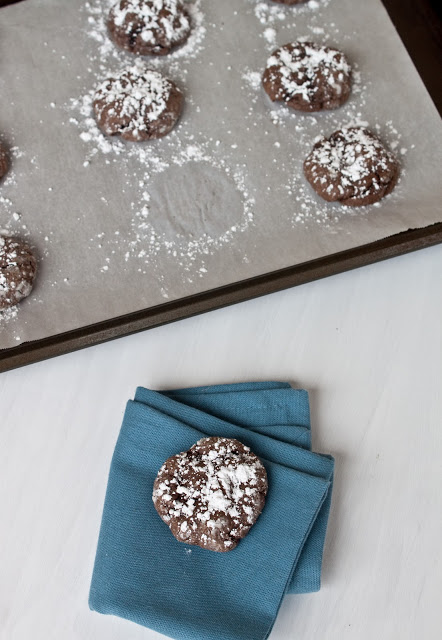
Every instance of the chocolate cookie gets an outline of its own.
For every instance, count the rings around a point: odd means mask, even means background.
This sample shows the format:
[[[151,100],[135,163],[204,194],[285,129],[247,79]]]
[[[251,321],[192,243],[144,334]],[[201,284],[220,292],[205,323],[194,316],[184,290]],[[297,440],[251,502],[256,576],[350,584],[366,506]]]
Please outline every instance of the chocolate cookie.
[[[307,179],[318,194],[327,201],[336,201],[349,206],[361,206],[375,203],[392,191],[397,181],[399,172],[398,162],[393,154],[385,148],[378,137],[365,128],[359,127],[342,128],[334,133],[328,139],[323,137],[314,145],[311,152],[304,162],[304,172]]]
[[[132,53],[140,55],[166,55],[174,48],[184,43],[189,36],[191,28],[190,17],[180,0],[120,0],[111,8],[107,23],[108,31],[111,38],[118,46]]]
[[[5,148],[0,144],[0,180],[6,174],[9,168],[9,162],[8,155]]]
[[[162,465],[155,480],[152,499],[156,510],[162,519],[169,527],[177,540],[214,551],[223,552],[233,550],[242,538],[244,538],[258,518],[264,506],[267,489],[267,475],[264,467],[257,456],[237,440],[217,437],[208,437],[200,440],[187,451],[173,456]]]
[[[32,251],[25,241],[20,239],[3,236],[0,235],[0,310],[14,305],[30,294],[36,274],[37,268],[37,263]]]
[[[348,99],[351,89],[351,67],[344,54],[335,49],[309,42],[298,42],[285,45],[274,51],[268,60],[262,81],[264,89],[272,101],[279,101],[283,102],[293,109],[308,112],[313,112],[340,107]]]
[[[168,134],[177,122],[181,113],[184,99],[183,95],[174,83],[157,71],[135,65],[124,70],[110,77],[100,84],[94,96],[93,107],[98,124],[104,133],[111,136],[118,135],[129,141],[141,141],[159,138]]]

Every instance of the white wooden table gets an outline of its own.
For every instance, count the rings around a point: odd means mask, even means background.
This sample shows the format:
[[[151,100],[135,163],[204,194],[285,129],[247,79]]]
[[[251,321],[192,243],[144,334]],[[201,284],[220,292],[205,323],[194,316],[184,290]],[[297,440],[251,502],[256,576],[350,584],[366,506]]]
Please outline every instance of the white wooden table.
[[[287,380],[311,391],[314,450],[332,453],[336,459],[336,480],[323,569],[323,587],[318,594],[286,597],[270,640],[306,639],[333,640],[352,639],[439,640],[442,627],[442,250],[440,246],[403,257],[42,363],[0,375],[0,639],[7,640],[148,640],[162,636],[128,622],[90,612],[86,604],[110,460],[126,402],[138,384],[158,389],[226,382],[269,379]]]

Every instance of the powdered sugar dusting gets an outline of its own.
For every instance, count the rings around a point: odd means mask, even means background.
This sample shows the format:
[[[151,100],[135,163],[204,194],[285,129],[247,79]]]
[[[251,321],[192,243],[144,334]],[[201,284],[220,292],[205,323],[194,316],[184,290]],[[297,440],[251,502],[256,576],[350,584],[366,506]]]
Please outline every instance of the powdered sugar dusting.
[[[183,8],[183,3],[179,0],[117,0],[110,11],[110,21],[128,35],[131,42],[134,34],[153,51],[160,50],[166,41],[173,47],[187,37],[190,29],[190,22],[187,14]]]
[[[262,74],[258,71],[254,71],[247,68],[242,75],[242,77],[251,88],[256,90],[260,88],[262,79]]]
[[[37,290],[19,311],[18,323],[11,320],[0,344],[14,345],[13,325],[22,339],[34,339],[120,315],[200,292],[357,245],[433,220],[434,180],[429,161],[431,110],[418,90],[409,104],[404,87],[418,87],[401,56],[394,34],[375,3],[362,3],[359,12],[341,12],[339,2],[312,2],[290,7],[268,1],[187,2],[193,26],[187,43],[166,56],[143,58],[143,62],[172,80],[187,98],[182,119],[165,139],[136,145],[102,135],[92,114],[92,92],[103,78],[135,63],[137,57],[118,48],[109,38],[104,23],[113,0],[72,0],[62,7],[55,3],[50,21],[43,21],[37,35],[34,28],[39,5],[19,3],[4,10],[2,77],[2,138],[8,145],[19,144],[27,156],[11,166],[20,179],[20,186],[9,183],[10,173],[0,185],[1,228],[20,236],[31,233],[40,257],[50,250],[50,260],[44,260]],[[358,122],[366,123],[400,159],[402,182],[379,206],[355,209],[322,202],[304,178],[302,165],[317,137]],[[277,47],[295,40],[312,41],[344,51],[355,71],[351,97],[346,105],[332,113],[304,116],[270,103],[260,84],[267,59]],[[14,26],[26,28],[29,40],[27,48],[14,41]],[[416,104],[427,117],[418,136],[409,116],[416,122]],[[60,295],[67,297],[76,310],[75,317],[60,305]],[[391,92],[410,110],[391,110]],[[391,54],[392,67],[404,72],[393,77],[382,61]],[[368,34],[362,19],[377,23],[379,31]],[[216,217],[212,192],[221,190],[229,196],[216,199]],[[206,189],[200,199],[198,188],[207,183],[217,188]],[[186,201],[175,209],[179,190]],[[419,198],[419,218],[411,210]],[[32,69],[34,82],[28,83],[25,76]],[[174,193],[171,184],[177,180],[179,187]]]
[[[247,534],[263,507],[267,488],[267,479],[265,470],[259,459],[246,447],[236,440],[212,437],[200,440],[188,451],[169,458],[160,469],[154,484],[153,499],[156,508],[163,520],[167,523],[178,540],[217,551],[226,551],[234,548],[240,539]]]
[[[324,94],[322,100],[329,109],[327,102],[336,102],[336,98],[348,94],[348,86],[351,80],[351,68],[344,54],[335,49],[307,42],[290,44],[277,49],[267,61],[266,70],[266,78],[271,84],[278,100],[289,102],[296,97],[307,107],[313,103],[320,92]]]
[[[260,68],[246,67],[242,69],[243,89],[250,95],[250,107],[247,114],[247,130],[258,129],[275,138],[272,160],[277,166],[281,181],[278,197],[292,201],[291,225],[295,229],[301,227],[313,229],[319,226],[329,234],[339,233],[340,226],[345,218],[369,216],[374,207],[380,207],[379,203],[354,210],[350,207],[322,201],[306,181],[302,166],[314,143],[321,136],[327,136],[342,127],[363,126],[370,128],[393,151],[400,147],[401,135],[391,120],[380,123],[376,121],[373,110],[367,110],[367,98],[373,87],[373,80],[360,72],[358,60],[347,54],[346,48],[358,35],[344,32],[334,20],[324,23],[321,9],[330,3],[326,2],[309,3],[287,7],[271,3],[254,3],[254,13],[261,27],[261,34],[269,51],[273,52],[275,48],[268,40],[266,33],[269,27],[276,32],[276,44],[282,45],[295,40],[302,43],[311,42],[327,46],[337,44],[346,56],[352,68],[352,89],[348,101],[338,109],[313,115],[300,114],[280,103],[271,103],[262,86],[262,77],[265,64]],[[297,20],[301,15],[310,15],[307,25],[308,33],[295,31]],[[407,170],[401,166],[397,187],[388,199],[400,197],[401,184]],[[291,151],[291,141],[296,138],[297,154]],[[260,108],[264,99],[266,106],[265,115]]]
[[[397,163],[393,154],[386,150],[379,138],[364,127],[352,127],[338,130],[329,138],[319,138],[305,162],[305,167],[309,181],[312,185],[326,200],[343,202],[357,205],[364,204],[374,199],[378,200],[394,186],[397,176]]]
[[[27,227],[22,217],[22,213],[18,211],[12,199],[12,194],[18,186],[18,178],[15,169],[15,162],[25,154],[15,145],[9,148],[8,153],[10,159],[8,171],[2,179],[0,186],[0,207],[2,214],[0,230],[0,234],[7,235],[13,235],[18,234],[25,237],[29,235]],[[11,197],[4,195],[5,192],[11,194]],[[33,157],[30,162],[33,163]]]
[[[246,165],[235,164],[219,155],[218,141],[203,136],[198,138],[178,125],[177,131],[168,136],[167,150],[147,147],[129,148],[120,141],[107,138],[98,130],[91,111],[92,94],[88,93],[72,103],[79,116],[74,114],[70,120],[82,129],[81,137],[88,147],[84,162],[86,167],[99,152],[124,163],[128,172],[128,163],[137,162],[148,170],[137,185],[132,185],[131,222],[132,236],[125,247],[125,261],[136,259],[142,263],[141,270],[154,267],[155,257],[162,254],[169,255],[178,261],[184,278],[190,282],[207,274],[205,257],[232,241],[237,232],[244,232],[253,224],[255,195],[249,187]],[[197,238],[169,237],[156,225],[151,209],[150,189],[156,175],[165,172],[172,166],[182,166],[190,163],[197,165],[203,163],[217,168],[231,178],[241,194],[244,212],[243,221],[230,226],[217,236],[203,234]],[[340,126],[360,121],[368,82],[363,83],[356,62],[351,60],[353,69],[353,86],[349,104],[323,119],[322,123],[312,116],[299,117],[280,107],[268,109],[268,118],[278,130],[291,130],[303,144],[306,157],[316,137]],[[290,7],[264,2],[254,2],[253,11],[262,27],[262,36],[266,47],[274,48],[284,31],[291,28],[299,15],[311,15],[310,35],[300,36],[297,40],[309,42],[314,34],[327,44],[327,40],[339,38],[344,42],[349,38],[331,21],[326,31],[321,24],[320,9],[328,5],[328,0]],[[341,220],[345,207],[321,203],[305,181],[301,164],[302,158],[294,157],[291,165],[279,166],[282,183],[280,189],[293,199],[294,212],[291,218],[292,225],[320,224],[332,232],[334,223]],[[207,30],[199,1],[187,5],[192,17],[192,31],[188,42],[167,57],[167,70],[183,79],[186,75],[186,66],[201,54]],[[107,38],[104,17],[111,2],[103,10],[91,1],[86,5],[92,27],[88,34],[101,44],[100,51],[102,72],[115,62],[115,48]],[[246,116],[247,130],[262,127],[262,115],[255,106],[262,98],[261,81],[263,69],[249,68],[242,69],[243,89],[252,93],[250,108]],[[277,136],[274,145],[276,163],[284,146]],[[99,242],[104,247],[116,246],[116,238],[108,238]],[[165,63],[149,58],[149,66]],[[167,287],[163,287],[163,296],[168,298]],[[371,123],[372,128],[376,129],[376,123]],[[185,96],[191,101],[193,96]]]
[[[317,11],[320,9],[325,7],[329,4],[330,0],[310,0],[307,3],[294,6],[284,6],[280,4],[273,4],[269,2],[257,2],[252,1],[256,5],[254,11],[256,17],[262,25],[274,25],[289,19],[296,20],[296,16]]]
[[[122,245],[124,241],[120,236],[96,238],[100,247],[107,250],[106,263],[101,271],[106,272],[117,247],[123,248],[126,262],[136,259],[141,263],[139,270],[144,273],[144,267],[155,268],[157,255],[169,255],[180,265],[182,277],[188,282],[193,282],[195,278],[203,278],[208,272],[205,258],[229,243],[237,234],[245,231],[253,222],[254,197],[249,191],[247,185],[247,169],[245,165],[232,161],[220,153],[219,142],[202,134],[196,135],[179,124],[176,131],[163,140],[161,146],[137,145],[129,146],[120,140],[103,135],[97,125],[92,108],[95,93],[92,89],[82,96],[71,101],[72,114],[69,121],[80,129],[80,138],[86,145],[86,152],[83,164],[86,169],[98,154],[104,154],[110,163],[117,162],[128,176],[143,169],[144,175],[134,184],[131,177],[132,201],[130,207],[132,238],[127,238],[126,246]],[[243,215],[230,223],[227,215],[226,226],[215,235],[206,230],[196,235],[193,231],[187,236],[168,236],[156,224],[150,208],[151,195],[150,190],[155,183],[155,177],[173,167],[180,167],[190,164],[197,166],[208,165],[218,170],[236,189],[242,202]],[[188,67],[201,53],[206,31],[200,0],[185,4],[192,21],[192,31],[186,44],[167,56],[165,60],[149,59],[149,67],[166,67],[169,78],[180,77],[181,87]],[[109,44],[106,31],[106,13],[108,6],[90,2],[86,6],[90,28],[89,35],[100,44],[100,70],[103,76],[115,63],[115,46]],[[187,95],[184,87],[185,99],[192,104],[192,96]],[[167,287],[162,289],[163,297],[168,298]]]
[[[36,270],[36,260],[29,246],[22,240],[18,238],[13,238],[4,235],[0,235],[0,309],[4,309],[15,305],[30,294],[35,276]]]
[[[155,256],[165,252],[176,260],[188,279],[204,277],[207,272],[204,258],[233,240],[236,234],[246,231],[253,222],[253,208],[256,200],[248,193],[246,182],[246,166],[230,167],[223,159],[218,159],[210,153],[211,142],[190,144],[173,154],[169,165],[155,162],[152,166],[152,173],[148,175],[140,186],[143,190],[144,205],[134,213],[131,224],[133,236],[128,245],[126,261],[135,256],[146,265],[151,265]],[[205,166],[212,167],[226,177],[227,181],[232,181],[241,197],[243,214],[238,220],[216,236],[211,235],[202,229],[199,236],[195,237],[191,234],[173,238],[168,234],[162,233],[152,221],[150,203],[149,185],[152,178],[157,174],[165,172],[171,167],[185,167],[189,165],[194,165],[192,172],[196,174]],[[191,190],[191,174],[189,174],[189,183],[187,187]],[[196,194],[194,204],[199,205]],[[191,209],[188,214],[192,216]],[[226,220],[228,220],[228,210]]]
[[[0,309],[0,333],[3,326],[11,320],[16,319],[18,314],[18,306],[14,306],[4,309]],[[18,335],[16,338],[17,342],[20,341],[20,337]]]
[[[29,238],[30,234],[25,216],[18,210],[13,199],[19,183],[23,176],[18,177],[15,168],[16,162],[24,156],[24,151],[14,145],[9,147],[7,154],[9,167],[0,184],[0,211],[1,215],[0,226],[0,332],[5,330],[8,323],[14,324],[19,315],[20,305],[14,305],[1,308],[5,298],[11,298],[11,279],[7,277],[3,269],[6,264],[14,266],[17,255],[10,251],[5,255],[5,241],[10,238]],[[20,299],[29,295],[32,287],[26,282],[13,282],[14,287],[18,287],[14,298]],[[17,343],[21,341],[21,337],[13,331],[14,339]],[[35,163],[35,159],[31,157],[31,164]],[[12,196],[4,195],[5,191]]]
[[[111,135],[119,135],[126,139],[137,141],[165,135],[174,125],[179,115],[178,108],[176,114],[172,103],[172,96],[182,101],[182,95],[176,87],[164,76],[160,72],[148,68],[143,63],[139,62],[109,77],[98,86],[94,95],[94,108],[95,114],[106,134]],[[83,132],[82,139],[87,141],[87,133]]]
[[[95,58],[100,60],[101,69],[108,69],[109,63],[121,63],[122,53],[112,42],[108,35],[106,23],[110,9],[115,4],[115,0],[91,0],[85,3],[85,9],[88,14],[88,28],[86,32],[91,39],[98,44],[98,56]],[[176,72],[180,69],[179,61],[183,62],[193,59],[203,51],[206,28],[204,21],[204,12],[202,8],[202,0],[194,0],[184,4],[191,20],[191,32],[185,43],[181,46],[167,55],[167,63],[170,69]],[[149,58],[149,66],[160,66],[165,62],[161,59]]]

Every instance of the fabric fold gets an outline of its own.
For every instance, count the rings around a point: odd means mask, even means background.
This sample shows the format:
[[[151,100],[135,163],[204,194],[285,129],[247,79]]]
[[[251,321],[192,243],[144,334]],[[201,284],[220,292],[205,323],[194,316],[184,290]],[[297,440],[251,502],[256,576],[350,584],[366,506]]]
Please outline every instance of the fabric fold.
[[[91,609],[129,619],[177,640],[260,640],[268,637],[285,593],[313,591],[319,588],[323,546],[330,503],[334,463],[332,457],[310,452],[310,424],[307,392],[293,389],[288,384],[271,382],[196,388],[162,392],[138,388],[134,400],[128,403],[111,465],[89,599]],[[268,473],[269,490],[264,510],[246,538],[231,552],[219,554],[177,542],[155,510],[151,498],[154,479],[163,462],[173,454],[186,450],[205,435],[236,438],[250,447],[262,460]]]

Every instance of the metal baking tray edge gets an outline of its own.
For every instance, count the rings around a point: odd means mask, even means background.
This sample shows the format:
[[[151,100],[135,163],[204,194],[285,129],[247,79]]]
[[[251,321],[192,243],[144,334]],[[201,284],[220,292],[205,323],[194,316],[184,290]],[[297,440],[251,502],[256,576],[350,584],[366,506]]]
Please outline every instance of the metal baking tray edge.
[[[84,348],[237,303],[354,269],[421,249],[442,243],[442,222],[422,228],[409,230],[365,245],[214,289],[167,303],[39,340],[22,343],[16,347],[0,350],[0,373],[5,371]],[[408,0],[405,4],[396,0],[383,0],[389,14],[439,111],[442,105],[442,87],[437,79],[442,47],[440,32],[440,21],[428,0],[420,3],[415,0]],[[0,0],[0,7],[14,2],[6,0]],[[413,37],[418,26],[419,38]],[[422,33],[426,33],[427,37],[422,39]]]

